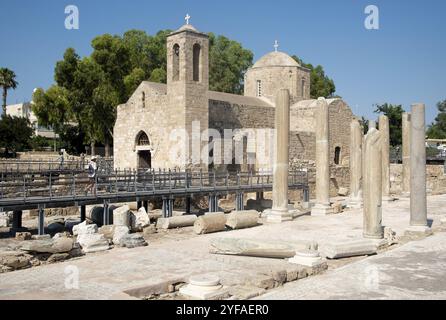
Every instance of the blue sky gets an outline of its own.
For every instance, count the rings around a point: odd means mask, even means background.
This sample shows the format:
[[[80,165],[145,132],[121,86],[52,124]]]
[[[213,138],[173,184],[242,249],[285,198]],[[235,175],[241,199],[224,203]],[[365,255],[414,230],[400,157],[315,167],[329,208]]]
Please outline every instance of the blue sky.
[[[172,0],[168,1],[136,0],[68,0],[16,0],[12,1],[0,0],[0,66],[10,68],[16,72],[20,85],[18,89],[9,93],[8,103],[15,103],[30,99],[34,87],[49,87],[53,82],[53,72],[56,61],[60,60],[66,47],[74,47],[81,56],[91,53],[90,41],[96,36],[103,33],[120,34],[130,29],[142,29],[151,34],[161,29],[175,29],[183,25],[186,12],[191,15],[191,24],[201,31],[222,34],[237,41],[254,52],[256,60],[273,49],[274,39],[279,40],[281,51],[300,56],[304,61],[322,65],[329,76],[334,79],[338,94],[342,96],[351,107],[355,114],[374,119],[373,104],[386,102],[401,104],[408,111],[412,102],[425,102],[427,109],[427,121],[431,123],[437,112],[435,103],[446,98],[446,1],[442,0],[301,0],[250,1]],[[367,30],[364,26],[365,15],[364,8],[370,4],[378,5],[380,16],[380,30]],[[80,13],[80,30],[66,30],[64,26],[65,17],[64,8],[71,4],[78,6]]]

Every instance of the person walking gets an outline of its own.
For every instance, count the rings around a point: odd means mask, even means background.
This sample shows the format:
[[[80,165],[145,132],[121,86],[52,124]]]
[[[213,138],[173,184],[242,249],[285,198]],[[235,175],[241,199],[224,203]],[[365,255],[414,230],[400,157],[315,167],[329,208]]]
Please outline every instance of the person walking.
[[[97,165],[96,160],[97,162],[97,157],[95,156],[93,156],[89,162],[88,167],[88,175],[89,181],[86,190],[86,194],[87,196],[89,191],[93,191],[94,196],[96,196],[96,186],[95,188],[96,183]]]

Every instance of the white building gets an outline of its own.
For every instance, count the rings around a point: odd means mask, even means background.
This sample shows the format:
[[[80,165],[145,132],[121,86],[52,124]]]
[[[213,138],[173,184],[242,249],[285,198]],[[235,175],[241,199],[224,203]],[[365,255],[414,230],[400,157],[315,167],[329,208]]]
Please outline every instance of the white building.
[[[58,138],[58,135],[54,133],[54,131],[50,128],[43,127],[38,125],[38,121],[36,115],[33,113],[31,108],[32,104],[31,102],[27,102],[18,104],[10,105],[6,106],[6,114],[11,116],[28,118],[30,122],[36,136],[41,136],[47,138],[53,139]]]

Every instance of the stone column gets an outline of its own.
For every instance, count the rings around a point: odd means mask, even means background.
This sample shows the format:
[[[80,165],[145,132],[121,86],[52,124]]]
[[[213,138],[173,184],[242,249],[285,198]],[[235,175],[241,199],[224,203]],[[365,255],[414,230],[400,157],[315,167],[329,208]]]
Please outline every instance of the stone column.
[[[390,140],[389,121],[388,117],[384,115],[379,115],[379,132],[381,133],[381,137],[382,149],[381,148],[382,156],[382,201],[391,201],[394,199],[390,197]]]
[[[275,139],[276,145],[275,162],[273,166],[273,203],[272,210],[267,214],[267,222],[280,222],[292,220],[292,215],[288,209],[288,179],[289,157],[289,144],[290,122],[290,102],[289,91],[286,89],[280,89],[277,93],[276,97],[275,120],[275,125],[276,135]]]
[[[427,223],[426,183],[426,166],[425,127],[425,108],[424,104],[413,104],[411,109],[410,160],[410,226],[407,230],[407,232],[424,233],[431,233]]]
[[[410,191],[410,125],[410,121],[411,116],[409,112],[405,112],[402,116],[402,192],[404,195],[408,195]]]
[[[381,133],[373,127],[368,132],[365,138],[364,149],[364,171],[363,169],[364,183],[363,187],[364,193],[364,207],[363,230],[363,236],[366,238],[379,239],[383,239],[382,216],[382,154],[381,150],[382,148]]]
[[[330,205],[329,191],[330,175],[329,143],[329,115],[328,104],[324,98],[319,98],[317,102],[318,106],[315,115],[316,145],[316,203],[311,211],[311,215],[324,215],[334,212]]]
[[[350,156],[350,196],[348,206],[352,208],[362,208],[362,160],[363,138],[363,130],[358,120],[354,119],[351,123],[350,129],[351,129]]]

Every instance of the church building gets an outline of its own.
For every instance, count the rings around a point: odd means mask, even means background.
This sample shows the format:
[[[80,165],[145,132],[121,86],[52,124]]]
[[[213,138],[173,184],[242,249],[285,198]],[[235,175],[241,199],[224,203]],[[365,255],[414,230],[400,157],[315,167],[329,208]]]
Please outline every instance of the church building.
[[[114,167],[119,168],[130,168],[181,169],[190,168],[194,160],[214,156],[217,149],[209,150],[207,146],[217,131],[223,137],[226,130],[237,132],[229,141],[244,139],[244,133],[254,130],[274,128],[275,96],[278,89],[285,88],[290,91],[290,164],[315,160],[315,139],[314,116],[316,100],[310,98],[310,70],[303,67],[287,54],[277,50],[277,41],[273,51],[260,58],[245,74],[244,84],[245,88],[244,95],[237,95],[209,90],[209,42],[208,35],[197,30],[188,22],[179,29],[171,33],[167,38],[167,84],[163,84],[143,81],[126,103],[118,106],[116,122],[114,128]],[[350,125],[353,115],[348,105],[342,99],[326,99],[329,105],[330,125],[330,149],[332,165],[349,165]],[[239,170],[269,168],[271,163],[260,162],[259,151],[253,144],[243,141],[243,164],[235,161],[229,164],[224,162],[225,168]],[[192,137],[202,135],[197,147]],[[223,149],[222,155],[232,161],[233,154],[227,155]],[[273,144],[267,142],[266,149],[274,148]],[[205,165],[217,168],[221,167],[211,163]],[[188,138],[182,138],[180,132],[185,133]],[[272,150],[266,150],[270,155]]]

